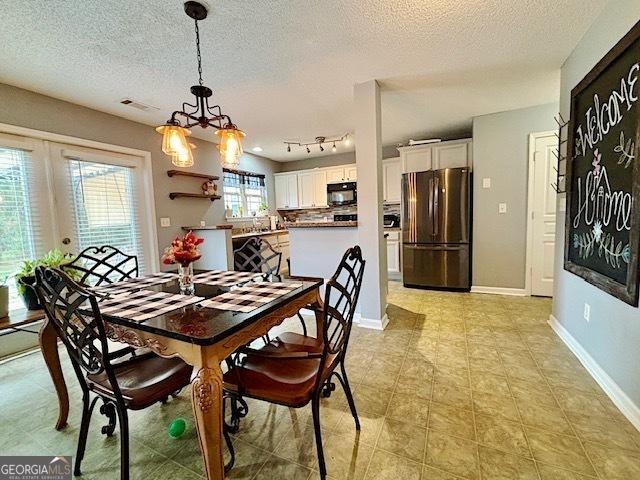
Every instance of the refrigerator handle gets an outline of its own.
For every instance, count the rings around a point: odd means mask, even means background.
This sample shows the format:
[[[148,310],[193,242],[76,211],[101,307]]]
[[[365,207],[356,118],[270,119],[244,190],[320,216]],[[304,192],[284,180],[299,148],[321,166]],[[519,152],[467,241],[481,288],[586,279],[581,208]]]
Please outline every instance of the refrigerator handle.
[[[435,185],[433,195],[433,203],[434,207],[433,222],[434,236],[437,236],[439,233],[439,208],[440,186],[440,179],[436,175],[435,180]]]
[[[431,175],[428,182],[428,213],[432,228],[431,236],[435,236],[434,223],[434,201],[433,194],[434,196],[433,183],[433,178]]]

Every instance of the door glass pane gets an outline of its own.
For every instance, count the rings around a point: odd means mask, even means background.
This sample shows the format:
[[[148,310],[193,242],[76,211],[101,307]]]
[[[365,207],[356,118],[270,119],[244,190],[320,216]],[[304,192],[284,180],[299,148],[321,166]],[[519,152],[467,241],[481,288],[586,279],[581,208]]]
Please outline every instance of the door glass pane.
[[[71,200],[73,211],[76,250],[81,251],[90,246],[110,245],[138,257],[141,272],[145,271],[140,229],[141,225],[137,217],[138,213],[137,197],[134,193],[134,173],[132,168],[107,164],[87,162],[80,160],[70,160],[68,164]]]
[[[37,223],[37,198],[34,191],[35,179],[32,159],[28,152],[18,149],[0,147],[0,279],[13,275],[21,266],[24,261],[34,259],[40,251],[39,221]],[[10,280],[8,284],[10,288],[10,309],[24,307],[17,293],[15,282]]]

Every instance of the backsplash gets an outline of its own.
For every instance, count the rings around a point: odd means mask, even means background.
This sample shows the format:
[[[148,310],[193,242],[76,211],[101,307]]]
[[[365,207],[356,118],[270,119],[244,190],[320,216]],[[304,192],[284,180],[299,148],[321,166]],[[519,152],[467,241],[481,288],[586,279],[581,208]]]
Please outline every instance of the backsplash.
[[[278,210],[279,215],[284,219],[291,222],[302,221],[323,221],[325,218],[330,221],[333,220],[333,216],[337,214],[357,214],[357,205],[350,205],[348,206],[342,206],[321,208],[286,210]],[[384,214],[393,214],[400,215],[401,204],[386,204],[383,206]]]

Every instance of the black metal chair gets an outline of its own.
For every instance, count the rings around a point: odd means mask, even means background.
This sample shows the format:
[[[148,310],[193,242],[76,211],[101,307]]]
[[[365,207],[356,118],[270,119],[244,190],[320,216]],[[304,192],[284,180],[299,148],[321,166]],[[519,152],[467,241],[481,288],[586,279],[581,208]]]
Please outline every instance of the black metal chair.
[[[234,267],[236,271],[262,273],[265,279],[271,280],[275,277],[279,282],[282,278],[280,273],[282,253],[275,250],[269,242],[263,238],[254,236],[249,238],[241,246],[234,250]],[[298,311],[297,315],[301,323],[304,335],[307,336],[307,328],[304,319]]]
[[[46,314],[66,348],[83,393],[83,410],[74,470],[74,475],[81,475],[81,464],[83,460],[91,415],[97,401],[101,399],[102,405],[100,411],[109,418],[109,423],[101,429],[103,434],[112,435],[118,420],[120,427],[121,441],[121,480],[129,479],[129,443],[127,410],[140,410],[165,400],[170,395],[190,383],[192,367],[177,358],[167,359],[151,354],[137,356],[116,363],[110,354],[105,327],[97,299],[94,295],[72,280],[62,270],[37,267],[35,289]]]
[[[360,247],[355,246],[344,254],[336,272],[326,285],[323,309],[321,315],[323,328],[317,339],[290,332],[281,334],[267,345],[258,349],[244,348],[224,376],[225,397],[242,396],[295,408],[299,408],[311,403],[320,474],[322,480],[327,476],[321,435],[319,409],[321,395],[329,396],[336,387],[331,378],[336,377],[344,389],[357,431],[360,426],[344,363],[355,310],[361,287],[365,263],[362,257]]]
[[[80,274],[79,283],[90,286],[100,286],[132,278],[137,277],[139,273],[138,258],[134,255],[130,255],[113,246],[105,245],[103,246],[92,246],[88,247],[78,254],[73,260],[62,267],[63,270],[68,271],[72,270]]]

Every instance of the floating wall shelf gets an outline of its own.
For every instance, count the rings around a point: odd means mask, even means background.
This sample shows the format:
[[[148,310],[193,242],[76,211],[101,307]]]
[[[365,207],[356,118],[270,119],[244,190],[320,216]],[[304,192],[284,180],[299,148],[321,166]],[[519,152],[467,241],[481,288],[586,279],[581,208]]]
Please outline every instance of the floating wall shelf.
[[[222,197],[218,195],[212,195],[192,193],[178,192],[171,192],[169,195],[170,199],[183,198],[197,198],[208,199],[214,201]]]
[[[207,179],[212,181],[219,180],[219,177],[214,175],[210,175],[193,172],[189,172],[180,170],[168,170],[166,174],[170,177],[177,176],[186,176],[190,177]]]

